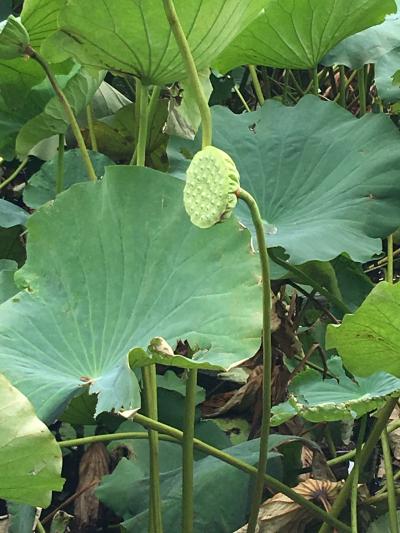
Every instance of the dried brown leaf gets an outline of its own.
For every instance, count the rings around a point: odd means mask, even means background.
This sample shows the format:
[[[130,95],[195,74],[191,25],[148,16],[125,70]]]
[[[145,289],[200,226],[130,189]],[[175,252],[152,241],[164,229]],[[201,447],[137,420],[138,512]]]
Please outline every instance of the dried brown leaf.
[[[260,509],[258,521],[258,533],[299,533],[303,533],[307,525],[314,519],[313,515],[296,503],[282,493],[278,493],[263,504]],[[342,483],[309,479],[296,486],[293,490],[300,494],[305,498],[323,506],[325,509],[329,508],[340,490]],[[245,533],[247,525],[236,532],[237,533]]]
[[[85,528],[95,526],[101,517],[101,510],[100,503],[95,494],[95,490],[102,477],[110,472],[109,464],[110,460],[107,449],[103,443],[92,443],[85,452],[81,460],[79,470],[79,481],[77,493],[82,492],[75,500],[74,511],[77,523],[77,527],[81,530],[85,530]]]

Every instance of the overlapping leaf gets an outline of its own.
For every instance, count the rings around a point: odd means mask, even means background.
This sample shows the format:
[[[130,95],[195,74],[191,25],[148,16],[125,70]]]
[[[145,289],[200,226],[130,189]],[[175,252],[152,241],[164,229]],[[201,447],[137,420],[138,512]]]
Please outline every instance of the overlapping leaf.
[[[146,84],[160,84],[186,79],[186,72],[180,54],[163,9],[162,3],[157,0],[150,0],[135,2],[124,0],[117,2],[113,0],[71,0],[61,14],[59,22],[61,28],[59,45],[64,51],[73,55],[80,63],[111,70],[120,74],[132,74],[141,78]],[[175,6],[198,68],[203,69],[209,67],[211,62],[248,23],[252,21],[265,4],[264,0],[175,0]],[[384,0],[385,5],[390,0]]]
[[[323,65],[345,65],[353,69],[359,68],[368,63],[374,63],[380,58],[395,48],[400,47],[400,12],[387,15],[384,22],[349,37],[341,42],[322,59]],[[397,10],[400,8],[400,1],[396,0]]]
[[[400,285],[391,285],[385,282],[381,282],[372,291],[358,310],[353,315],[346,315],[340,326],[329,326],[327,334],[327,347],[337,349],[343,360],[345,367],[351,372],[360,376],[369,376],[379,371],[389,373],[400,378]]]
[[[16,502],[30,504],[34,506],[47,507],[51,501],[51,492],[61,490],[64,481],[60,478],[61,469],[61,451],[52,434],[47,428],[36,416],[32,406],[24,396],[16,389],[0,373],[0,497]]]
[[[321,101],[314,96],[306,96],[293,108],[287,107],[275,101],[268,101],[260,110],[238,116],[225,108],[217,107],[213,109],[214,143],[232,157],[240,172],[242,186],[256,198],[264,221],[267,240],[270,247],[282,246],[290,256],[290,261],[298,265],[313,260],[327,261],[346,251],[354,261],[364,262],[381,249],[381,238],[387,236],[400,225],[400,158],[398,150],[398,132],[389,119],[383,115],[370,115],[357,119],[334,103]],[[200,147],[199,135],[195,142],[174,138],[168,147],[172,173],[183,177],[193,155]],[[252,224],[246,208],[240,202],[236,212],[244,224],[251,228]]]
[[[259,346],[261,325],[261,294],[258,259],[250,249],[250,235],[233,219],[208,231],[197,229],[189,221],[182,204],[183,183],[175,178],[147,169],[108,166],[103,182],[78,184],[59,196],[53,204],[47,204],[29,220],[28,263],[17,274],[17,283],[25,289],[0,307],[0,369],[31,399],[42,419],[51,420],[71,398],[89,384],[91,392],[99,393],[97,413],[107,410],[139,406],[139,392],[135,376],[128,366],[128,352],[134,347],[140,348],[147,363],[145,351],[152,338],[162,335],[174,347],[178,339],[188,340],[195,353],[189,363],[208,368],[228,368],[253,355]]]
[[[305,69],[316,67],[325,54],[343,39],[358,32],[383,21],[385,14],[397,11],[395,0],[326,0],[322,2],[318,0],[268,0],[263,11],[222,53],[214,63],[222,73],[242,64],[258,64],[282,68]]]
[[[381,408],[390,396],[400,394],[400,379],[383,372],[378,372],[368,377],[358,377],[353,380],[346,376],[343,370],[341,361],[339,357],[329,360],[329,370],[336,378],[323,379],[320,373],[311,369],[306,370],[294,378],[289,387],[290,398],[288,402],[279,405],[273,408],[273,416],[272,421],[273,425],[279,425],[297,414],[312,422],[327,422],[358,418],[371,411]]]

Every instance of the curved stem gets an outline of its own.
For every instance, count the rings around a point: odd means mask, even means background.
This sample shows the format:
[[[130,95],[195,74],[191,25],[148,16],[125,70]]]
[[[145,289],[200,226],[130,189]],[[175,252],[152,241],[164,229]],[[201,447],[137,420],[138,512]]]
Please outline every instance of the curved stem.
[[[36,533],[46,533],[46,531],[44,527],[38,519],[35,528]]]
[[[164,8],[167,18],[181,54],[186,69],[187,77],[191,84],[193,89],[198,107],[200,112],[202,124],[202,148],[212,144],[212,122],[211,113],[207,100],[203,91],[201,83],[193,57],[185,34],[178,17],[173,0],[163,0]]]
[[[274,492],[281,492],[298,504],[306,509],[317,518],[326,521],[340,531],[347,533],[351,533],[350,528],[339,520],[329,517],[331,516],[319,507],[303,497],[295,491],[269,475],[265,475],[265,482]],[[194,437],[193,443],[196,449],[208,455],[215,457],[220,460],[235,467],[244,472],[253,476],[257,476],[257,469],[249,464]],[[149,434],[142,432],[129,432],[127,433],[120,433],[92,436],[58,442],[59,446],[62,448],[89,444],[93,442],[109,442],[124,439],[147,439]],[[183,442],[183,432],[177,429],[149,418],[144,415],[136,414],[132,418],[140,424],[145,427],[153,429],[164,434],[159,436],[161,440],[166,440],[180,444]]]
[[[234,88],[234,90],[238,96],[243,105],[247,112],[251,112],[251,110],[245,99],[242,94],[239,87],[235,83]]]
[[[149,429],[150,470],[150,494],[149,517],[149,533],[162,533],[162,521],[161,506],[160,483],[159,454],[159,438],[157,430]],[[156,368],[154,364],[142,368],[142,372],[146,404],[149,418],[156,421],[158,418],[157,399]]]
[[[363,448],[359,458],[359,467],[361,470],[369,458],[381,436],[383,430],[386,428],[387,422],[397,402],[397,398],[391,398],[381,410],[372,430]],[[354,468],[348,477],[343,487],[335,501],[330,512],[330,515],[337,518],[343,509],[347,501],[351,491],[354,475]],[[325,522],[318,533],[328,533],[330,530],[330,526]]]
[[[306,274],[297,267],[278,257],[272,249],[268,249],[268,253],[271,259],[276,263],[295,275],[302,280],[305,284],[309,285],[315,289],[329,301],[332,303],[345,314],[351,314],[352,312],[350,308],[342,301],[331,293],[321,285],[315,282],[315,280]]]
[[[64,189],[64,150],[65,136],[60,133],[59,138],[58,154],[57,163],[56,188],[56,195],[60,194]]]
[[[140,87],[138,98],[140,99],[139,114],[139,122],[138,139],[136,153],[136,160],[137,166],[145,166],[146,152],[147,141],[148,133],[148,87],[141,84],[137,86]]]
[[[257,96],[257,98],[261,106],[265,103],[265,99],[263,93],[259,80],[257,73],[256,67],[253,65],[248,65],[249,70],[252,80],[253,85]]]
[[[75,137],[82,155],[83,160],[90,180],[96,181],[97,177],[85,144],[81,131],[71,106],[45,59],[35,50],[30,45],[26,48],[25,53],[37,62],[44,70],[62,106],[70,124]]]
[[[360,471],[360,456],[362,449],[362,445],[364,440],[366,428],[368,417],[368,415],[364,415],[361,420],[357,442],[356,451],[356,457],[355,461],[353,482],[352,486],[351,495],[351,521],[352,533],[358,533],[358,515],[357,511],[358,505],[358,487]]]
[[[90,104],[86,107],[86,111],[88,126],[90,141],[92,150],[98,152],[98,146],[94,128],[94,120],[93,109],[91,104]]]
[[[4,188],[16,178],[17,178],[21,171],[24,169],[28,162],[28,158],[25,158],[20,164],[12,174],[5,180],[1,183],[0,184],[0,191]]]
[[[194,431],[195,419],[196,399],[197,369],[189,369],[186,386],[184,425],[183,440],[183,479],[182,486],[183,490],[182,505],[182,529],[183,533],[192,533],[193,529],[194,505],[193,493],[194,471]]]
[[[392,463],[392,461],[388,433],[386,427],[382,434],[381,439],[386,477],[388,504],[390,531],[392,533],[399,533],[399,530],[397,514],[397,504],[396,489],[394,481]]]
[[[263,412],[260,439],[260,451],[258,467],[258,473],[254,490],[250,515],[247,532],[254,533],[257,525],[259,509],[262,500],[264,485],[264,477],[267,465],[268,447],[268,443],[270,427],[271,405],[271,378],[272,358],[271,335],[271,297],[270,284],[269,263],[267,251],[267,247],[262,219],[256,201],[247,191],[240,189],[237,196],[246,203],[251,213],[252,218],[256,231],[262,275],[263,297],[263,334],[262,338],[263,354]]]

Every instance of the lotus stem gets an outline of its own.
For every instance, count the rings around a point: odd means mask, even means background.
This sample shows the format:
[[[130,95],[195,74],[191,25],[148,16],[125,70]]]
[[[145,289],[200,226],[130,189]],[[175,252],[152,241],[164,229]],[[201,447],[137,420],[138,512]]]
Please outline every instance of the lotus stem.
[[[352,533],[358,533],[358,487],[360,471],[360,456],[362,449],[362,445],[364,440],[368,418],[368,415],[364,415],[361,420],[357,442],[356,451],[356,455],[353,480],[351,492],[351,523]]]
[[[17,178],[21,171],[24,169],[28,162],[28,158],[25,158],[20,164],[12,174],[5,180],[1,183],[0,184],[0,191],[4,188],[16,178]]]
[[[321,520],[325,521],[332,526],[345,533],[351,533],[351,529],[345,524],[336,518],[332,518],[328,513],[276,479],[266,474],[264,477],[266,485],[276,492],[280,492]],[[204,453],[214,457],[254,477],[257,475],[257,469],[251,465],[243,461],[196,438],[192,439],[195,448]],[[148,433],[142,432],[127,432],[92,436],[58,442],[60,448],[72,447],[89,444],[95,442],[108,442],[125,439],[148,439]],[[141,414],[136,414],[133,418],[138,423],[147,428],[156,430],[163,435],[159,435],[160,439],[181,444],[183,443],[183,432],[177,429],[157,421],[151,419]]]
[[[397,514],[397,501],[396,490],[393,473],[392,460],[387,429],[385,428],[382,433],[381,439],[385,470],[387,491],[390,531],[392,533],[399,533],[399,530]]]
[[[82,155],[89,179],[93,181],[98,180],[86,146],[79,126],[71,106],[56,79],[47,61],[42,57],[43,56],[29,45],[25,50],[26,55],[30,57],[40,65],[46,74],[49,81],[53,88],[55,93],[63,107],[65,113],[68,119]]]
[[[339,104],[344,108],[346,108],[346,94],[347,86],[346,81],[345,69],[344,65],[340,65],[339,68]]]
[[[358,82],[359,102],[360,106],[359,115],[361,117],[365,115],[367,111],[366,98],[366,79],[364,67],[361,67],[357,72]]]
[[[397,398],[391,398],[381,410],[372,430],[360,454],[359,461],[359,468],[361,470],[369,458],[381,436],[382,432],[386,428],[387,422],[393,410],[397,403]],[[330,515],[337,518],[343,509],[351,492],[354,476],[354,468],[348,477],[343,487],[335,501],[330,512]],[[328,533],[330,530],[330,526],[325,522],[318,533]]]
[[[312,70],[312,88],[313,92],[317,97],[319,94],[319,84],[318,71],[318,67],[314,67]]]
[[[194,503],[193,493],[194,471],[194,435],[195,417],[196,401],[197,369],[189,369],[186,386],[184,425],[183,440],[183,480],[182,485],[183,489],[182,506],[182,529],[183,533],[193,533]]]
[[[259,80],[257,73],[256,67],[253,65],[248,65],[249,70],[252,80],[253,85],[257,96],[258,101],[261,106],[265,103],[265,99],[263,93]]]
[[[88,127],[91,146],[91,150],[98,152],[98,146],[95,132],[94,127],[94,119],[93,108],[91,104],[89,104],[86,108],[86,112]]]
[[[254,490],[252,498],[252,502],[247,532],[254,533],[256,529],[257,525],[259,509],[262,499],[265,482],[264,476],[266,471],[268,452],[268,444],[270,428],[271,406],[271,382],[272,360],[271,331],[271,298],[269,264],[266,242],[263,223],[256,200],[246,191],[241,188],[237,196],[246,203],[251,213],[256,232],[262,275],[263,297],[263,334],[262,338],[263,358],[263,387],[262,391],[263,403],[263,411],[260,438],[260,445],[258,471]]]
[[[38,519],[35,528],[36,533],[46,533],[46,531],[44,527]]]
[[[191,84],[193,89],[198,107],[200,112],[202,124],[202,147],[204,148],[212,144],[212,123],[211,112],[201,84],[196,65],[193,58],[187,39],[177,14],[173,0],[163,0],[164,8],[165,13],[179,49],[186,69],[187,77]]]
[[[146,154],[146,150],[148,134],[148,117],[149,119],[148,110],[149,109],[148,102],[148,87],[142,84],[138,80],[137,87],[137,98],[139,98],[140,105],[139,106],[139,123],[138,138],[136,150],[136,162],[137,166],[145,166]]]
[[[60,194],[64,189],[64,150],[65,136],[60,133],[59,138],[58,152],[57,161],[56,188],[56,195]]]
[[[149,533],[162,533],[162,523],[160,485],[159,450],[159,440],[158,431],[150,428],[148,434],[149,439],[150,459],[150,494],[149,517]],[[149,418],[157,421],[158,417],[157,400],[156,369],[155,365],[151,364],[142,368],[142,374],[144,386],[144,391],[147,410]]]

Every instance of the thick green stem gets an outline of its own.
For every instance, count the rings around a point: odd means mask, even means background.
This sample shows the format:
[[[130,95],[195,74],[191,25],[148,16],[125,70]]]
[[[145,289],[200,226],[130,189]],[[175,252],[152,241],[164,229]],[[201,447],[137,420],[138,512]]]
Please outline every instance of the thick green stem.
[[[0,184],[0,191],[4,188],[15,179],[16,179],[22,170],[24,169],[28,162],[28,158],[25,158],[20,164],[12,174]]]
[[[316,67],[312,69],[312,88],[313,92],[317,97],[319,94],[319,84],[318,71],[318,67]]]
[[[162,511],[161,506],[160,483],[159,452],[159,438],[157,430],[149,429],[149,436],[150,460],[150,495],[149,518],[149,533],[162,533]],[[142,372],[144,387],[145,400],[149,418],[156,421],[158,420],[157,398],[156,369],[155,365],[150,365],[142,368]]]
[[[183,533],[193,533],[194,504],[193,493],[194,471],[194,433],[195,419],[196,399],[197,369],[189,369],[186,385],[185,408],[183,442],[183,476],[182,519],[182,529]]]
[[[212,123],[211,112],[201,84],[196,65],[193,58],[187,39],[178,17],[173,0],[163,0],[164,8],[167,18],[181,54],[185,66],[187,77],[191,84],[193,89],[198,107],[200,112],[202,124],[202,148],[212,144]]]
[[[92,150],[97,152],[98,150],[98,146],[94,128],[94,118],[93,109],[91,104],[90,104],[86,107],[86,111],[88,127],[90,140]]]
[[[366,95],[366,79],[364,67],[362,67],[357,71],[358,81],[358,86],[359,100],[360,108],[359,115],[360,117],[366,114],[367,110]]]
[[[145,166],[146,154],[146,150],[148,134],[148,119],[149,117],[148,112],[149,108],[148,101],[148,87],[144,85],[138,83],[137,87],[139,90],[139,94],[138,96],[140,100],[139,115],[139,122],[138,139],[136,153],[136,160],[137,166]]]
[[[385,470],[388,501],[389,520],[391,533],[399,533],[399,529],[397,515],[397,503],[396,490],[393,473],[392,462],[388,433],[386,427],[382,434],[381,439]]]
[[[344,108],[346,108],[346,94],[347,86],[346,81],[345,69],[344,65],[340,65],[339,68],[339,104]]]
[[[289,69],[286,69],[284,73],[284,84],[283,89],[282,100],[284,105],[288,105],[289,101],[288,97],[289,89],[289,81],[290,73]]]
[[[264,486],[265,482],[264,477],[267,465],[269,430],[270,432],[271,400],[271,378],[272,358],[271,335],[271,294],[270,285],[269,262],[263,223],[257,203],[249,193],[242,189],[238,193],[238,197],[246,203],[251,213],[253,223],[256,230],[257,241],[261,266],[263,293],[263,334],[262,338],[263,346],[263,412],[260,439],[260,450],[258,468],[258,473],[254,490],[250,515],[247,532],[254,533],[256,529],[257,525],[259,509],[262,499]]]
[[[252,80],[253,85],[260,105],[262,105],[265,103],[265,99],[263,93],[262,88],[260,84],[256,68],[254,65],[248,65],[249,70]]]
[[[339,520],[332,518],[322,509],[303,497],[295,491],[269,475],[265,475],[265,482],[273,491],[282,493],[302,507],[306,509],[317,518],[321,520],[326,521],[339,530],[345,533],[351,533],[350,528]],[[236,458],[196,438],[193,441],[195,448],[208,455],[213,456],[222,461],[254,477],[257,475],[257,469],[249,464]],[[149,434],[142,432],[128,432],[93,436],[63,441],[58,443],[61,448],[72,447],[89,444],[96,442],[108,442],[125,439],[147,439]],[[182,444],[183,440],[183,432],[177,429],[149,418],[143,415],[136,414],[133,419],[146,428],[156,430],[163,435],[159,435],[160,439]]]
[[[387,239],[387,273],[386,277],[388,283],[393,284],[394,278],[394,248],[393,235],[390,235]]]
[[[71,127],[82,155],[82,158],[86,167],[87,173],[90,180],[96,181],[97,177],[85,144],[81,131],[71,106],[59,85],[46,60],[35,50],[30,45],[26,48],[25,53],[37,62],[42,67],[46,74],[50,83],[52,86],[57,97],[62,105]]]
[[[60,194],[64,189],[64,149],[65,137],[62,133],[59,136],[59,141],[57,161],[56,189],[56,195]]]
[[[354,469],[353,482],[351,492],[351,521],[352,533],[358,533],[358,515],[357,511],[358,507],[358,487],[360,472],[360,456],[365,435],[366,427],[368,419],[368,415],[364,415],[361,420],[357,442],[356,451],[356,456]]]
[[[365,445],[363,448],[359,458],[359,466],[360,470],[363,468],[373,451],[384,429],[386,428],[387,422],[397,402],[397,398],[388,401],[384,408],[382,408]],[[354,477],[354,469],[348,477],[341,491],[331,509],[330,515],[337,518],[345,506],[351,491]],[[319,533],[328,533],[330,530],[330,526],[326,522],[321,528]]]
[[[268,249],[268,253],[271,259],[277,264],[281,266],[290,272],[294,274],[306,284],[311,286],[339,309],[345,314],[351,314],[351,309],[342,301],[318,283],[312,278],[295,266],[282,259],[280,259],[272,249]]]

